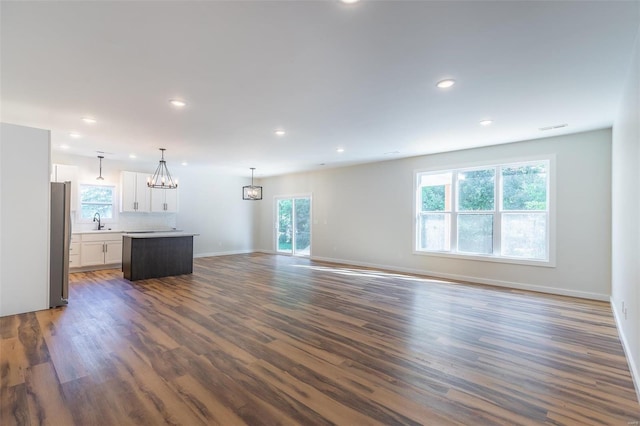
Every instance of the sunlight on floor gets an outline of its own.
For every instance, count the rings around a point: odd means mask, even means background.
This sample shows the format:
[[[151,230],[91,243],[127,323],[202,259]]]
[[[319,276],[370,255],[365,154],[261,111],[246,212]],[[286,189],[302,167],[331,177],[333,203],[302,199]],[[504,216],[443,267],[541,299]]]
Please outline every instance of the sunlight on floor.
[[[432,279],[434,278],[422,278],[415,276],[373,270],[369,270],[345,268],[328,267],[313,265],[292,265],[293,267],[302,268],[326,272],[330,272],[342,275],[363,277],[380,278],[390,278],[401,279],[410,281],[427,282],[449,283],[451,281]]]

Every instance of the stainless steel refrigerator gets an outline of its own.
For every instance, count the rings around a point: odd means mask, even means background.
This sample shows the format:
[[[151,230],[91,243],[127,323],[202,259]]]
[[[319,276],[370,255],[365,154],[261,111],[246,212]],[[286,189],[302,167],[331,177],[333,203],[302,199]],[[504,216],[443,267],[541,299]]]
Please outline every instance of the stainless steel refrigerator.
[[[51,183],[50,240],[50,294],[49,303],[50,307],[64,306],[68,304],[69,255],[70,251],[71,229],[71,217],[70,204],[71,194],[71,182],[66,182],[62,183],[55,182]]]

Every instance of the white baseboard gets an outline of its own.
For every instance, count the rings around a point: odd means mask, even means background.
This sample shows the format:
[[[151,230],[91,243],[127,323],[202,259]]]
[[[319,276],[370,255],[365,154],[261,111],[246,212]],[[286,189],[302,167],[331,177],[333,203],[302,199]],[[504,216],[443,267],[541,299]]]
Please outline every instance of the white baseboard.
[[[624,333],[623,329],[620,315],[616,308],[613,298],[610,298],[610,303],[619,337],[621,341],[629,367],[636,392],[636,397],[640,402],[640,376],[638,368],[632,356],[632,352],[625,334]]]
[[[122,269],[122,263],[118,263],[114,264],[94,265],[88,266],[73,267],[69,268],[69,273],[84,272],[88,272],[101,270],[116,269]]]
[[[246,254],[256,252],[253,250],[237,250],[233,251],[214,252],[204,253],[198,253],[193,256],[195,258],[209,257],[222,256],[238,254]]]
[[[604,301],[609,301],[610,295],[587,292],[522,283],[489,279],[463,275],[442,273],[426,270],[385,265],[331,258],[312,256],[311,259],[321,261],[372,268],[388,270],[451,280],[482,284],[501,287],[523,290],[538,292],[557,295],[568,296],[586,299]]]
[[[257,250],[252,251],[256,253],[273,254],[279,254],[276,251],[272,250],[257,249]]]

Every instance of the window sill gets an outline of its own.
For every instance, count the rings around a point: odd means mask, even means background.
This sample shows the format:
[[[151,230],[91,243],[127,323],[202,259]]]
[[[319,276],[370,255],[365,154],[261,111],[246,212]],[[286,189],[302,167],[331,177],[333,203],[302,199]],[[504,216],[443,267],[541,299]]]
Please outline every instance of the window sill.
[[[462,260],[468,260],[489,262],[522,265],[530,266],[554,268],[556,267],[555,260],[552,259],[548,260],[535,260],[523,259],[485,255],[479,255],[455,253],[428,251],[422,251],[414,250],[412,254],[416,255],[440,257]]]

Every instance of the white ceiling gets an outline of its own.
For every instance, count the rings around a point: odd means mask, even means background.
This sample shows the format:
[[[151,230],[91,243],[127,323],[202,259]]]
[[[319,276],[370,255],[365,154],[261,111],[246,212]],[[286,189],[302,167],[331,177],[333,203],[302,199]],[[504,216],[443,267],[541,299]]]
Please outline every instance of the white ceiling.
[[[621,95],[639,25],[640,5],[639,1],[516,1],[362,1],[354,5],[326,1],[273,1],[1,2],[1,121],[51,129],[53,150],[69,144],[69,153],[95,157],[97,150],[107,152],[106,159],[157,162],[160,147],[165,147],[169,166],[186,160],[191,166],[209,166],[231,173],[249,175],[248,167],[257,167],[256,176],[263,176],[419,155],[611,127]],[[436,82],[447,77],[455,78],[458,84],[446,91],[435,87]],[[189,105],[179,110],[168,103],[171,98],[185,99]],[[538,128],[567,123],[565,128],[542,132]],[[96,117],[97,123],[89,126],[81,121],[82,116]],[[282,126],[288,133],[278,138],[272,130]],[[489,118],[495,123],[483,128],[477,122]],[[71,130],[83,135],[78,139],[69,138]],[[129,153],[136,153],[139,159],[129,160]]]

